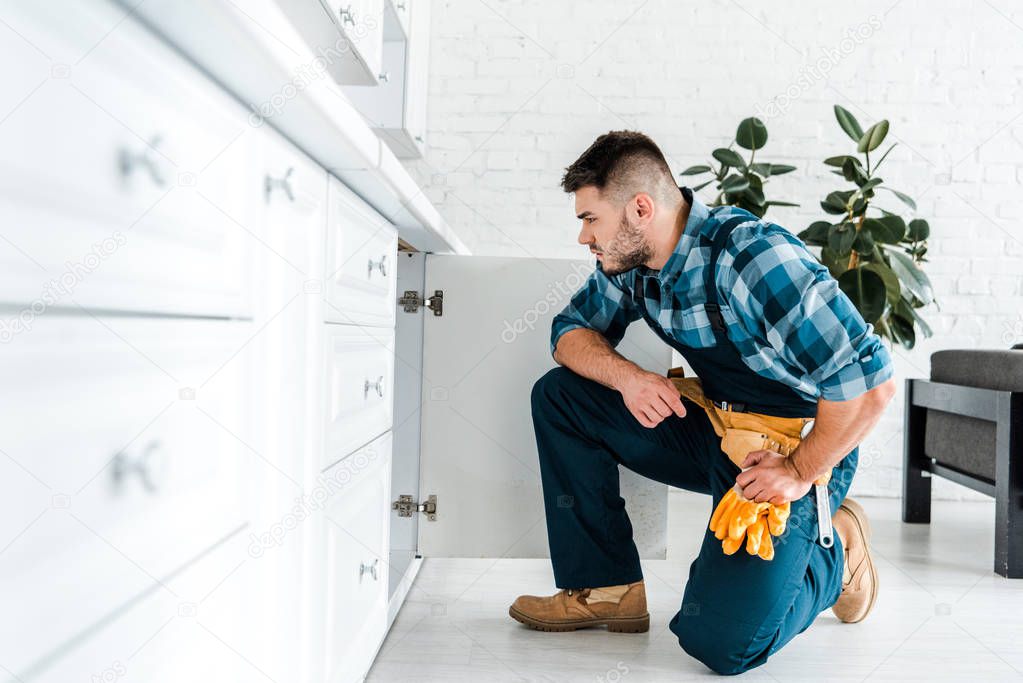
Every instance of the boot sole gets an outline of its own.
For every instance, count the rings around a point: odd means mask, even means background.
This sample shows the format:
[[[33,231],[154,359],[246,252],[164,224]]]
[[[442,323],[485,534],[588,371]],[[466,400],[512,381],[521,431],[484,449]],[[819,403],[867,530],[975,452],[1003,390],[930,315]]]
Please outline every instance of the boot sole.
[[[568,632],[583,628],[606,625],[609,632],[627,633],[642,633],[649,631],[649,614],[639,617],[601,618],[568,622],[553,622],[536,619],[518,611],[513,607],[509,607],[509,615],[515,620],[533,629],[548,632]]]
[[[861,535],[864,539],[865,555],[868,565],[868,571],[872,577],[870,596],[866,607],[862,615],[858,619],[845,623],[856,623],[865,619],[872,609],[877,597],[878,587],[878,574],[873,561],[869,543],[872,533],[870,523],[865,511],[857,501],[846,498],[840,506],[847,508],[856,523]]]

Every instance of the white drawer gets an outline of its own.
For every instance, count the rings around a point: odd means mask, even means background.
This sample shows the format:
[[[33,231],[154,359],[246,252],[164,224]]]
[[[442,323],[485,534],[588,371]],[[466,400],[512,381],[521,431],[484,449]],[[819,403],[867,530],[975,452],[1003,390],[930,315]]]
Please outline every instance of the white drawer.
[[[327,615],[326,626],[327,680],[333,683],[361,681],[372,662],[372,658],[385,634],[387,621],[388,549],[390,502],[391,433],[389,432],[341,462],[324,475],[340,485],[327,507]]]
[[[397,233],[395,228],[336,179],[331,177],[329,187],[326,282],[327,320],[331,322],[394,327],[397,306],[396,283]]]
[[[249,414],[249,382],[254,369],[246,344],[255,332],[253,323],[217,321],[46,315],[39,319],[33,331],[0,348],[0,372],[10,390],[0,393],[2,448],[7,457],[0,459],[0,540],[7,548],[0,556],[0,604],[11,606],[0,620],[0,663],[19,671],[157,584],[245,523],[244,499],[249,483],[267,471]]]
[[[61,6],[23,1],[5,10],[5,22],[49,55],[49,60],[23,39],[0,42],[0,76],[5,84],[0,110],[10,113],[0,131],[0,218],[6,240],[0,242],[0,304],[75,307],[75,302],[91,308],[241,317],[249,314],[248,255],[259,246],[258,226],[251,226],[245,211],[259,197],[259,187],[250,181],[257,130],[247,124],[245,110],[122,10],[99,1]]]
[[[248,638],[246,631],[252,607],[236,589],[247,567],[238,568],[239,559],[244,556],[244,532],[230,539],[167,581],[167,589],[159,588],[144,596],[53,660],[45,662],[25,678],[35,683],[66,683],[70,681],[116,681],[120,683],[177,683],[183,681],[252,681],[266,679],[236,652]]]
[[[326,325],[327,358],[325,371],[327,418],[325,448],[323,467],[329,467],[391,427],[393,416],[394,335],[392,330],[342,325]]]

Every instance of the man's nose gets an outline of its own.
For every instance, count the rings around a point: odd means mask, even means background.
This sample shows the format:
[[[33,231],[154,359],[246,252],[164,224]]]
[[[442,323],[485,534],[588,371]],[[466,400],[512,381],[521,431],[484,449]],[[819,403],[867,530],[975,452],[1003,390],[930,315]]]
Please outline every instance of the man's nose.
[[[592,238],[587,232],[584,225],[580,231],[578,238],[578,242],[581,244],[586,245],[592,242]]]

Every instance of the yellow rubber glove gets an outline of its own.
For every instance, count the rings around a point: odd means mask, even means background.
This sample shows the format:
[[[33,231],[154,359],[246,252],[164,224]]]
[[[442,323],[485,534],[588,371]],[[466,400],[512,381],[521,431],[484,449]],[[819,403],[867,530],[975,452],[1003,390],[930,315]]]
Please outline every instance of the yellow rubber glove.
[[[771,536],[779,536],[784,532],[790,511],[790,502],[778,506],[768,502],[755,502],[747,499],[733,486],[726,492],[713,513],[709,527],[717,539],[722,541],[723,551],[727,554],[732,554],[737,551],[745,538],[747,552],[752,555],[757,555],[766,560],[772,559],[774,554]]]

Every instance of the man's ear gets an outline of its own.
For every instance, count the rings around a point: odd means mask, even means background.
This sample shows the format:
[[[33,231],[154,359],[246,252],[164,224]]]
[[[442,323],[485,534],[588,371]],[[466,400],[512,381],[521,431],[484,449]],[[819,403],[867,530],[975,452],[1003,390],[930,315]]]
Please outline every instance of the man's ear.
[[[639,193],[633,198],[632,203],[634,206],[635,216],[638,223],[644,224],[649,223],[654,214],[654,202],[652,197],[646,193]]]

